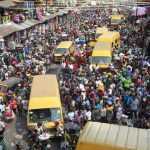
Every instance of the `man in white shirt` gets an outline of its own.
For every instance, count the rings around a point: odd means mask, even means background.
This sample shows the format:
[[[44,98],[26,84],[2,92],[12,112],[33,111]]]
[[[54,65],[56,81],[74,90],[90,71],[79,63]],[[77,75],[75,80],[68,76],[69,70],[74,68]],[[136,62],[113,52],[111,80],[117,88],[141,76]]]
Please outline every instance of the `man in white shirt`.
[[[66,63],[64,62],[61,63],[61,68],[64,69],[66,68]]]
[[[91,120],[91,116],[92,114],[90,110],[91,109],[87,109],[87,111],[85,115],[87,119],[87,121],[90,121]]]
[[[106,113],[107,111],[105,107],[103,106],[100,111],[100,114],[102,122],[105,122],[106,117]]]
[[[70,121],[73,121],[74,119],[75,114],[74,111],[71,110],[68,114],[67,116]]]

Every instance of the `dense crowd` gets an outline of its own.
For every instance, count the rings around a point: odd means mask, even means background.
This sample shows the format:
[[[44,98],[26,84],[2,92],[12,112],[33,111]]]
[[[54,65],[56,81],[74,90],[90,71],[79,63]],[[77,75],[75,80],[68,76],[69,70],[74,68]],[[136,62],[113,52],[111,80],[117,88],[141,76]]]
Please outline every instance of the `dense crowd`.
[[[82,129],[87,121],[94,121],[112,123],[129,126],[148,129],[150,128],[150,122],[149,118],[150,114],[150,64],[149,57],[140,49],[141,33],[139,31],[138,24],[135,28],[130,22],[125,20],[119,25],[119,29],[121,36],[121,46],[115,46],[113,50],[113,58],[112,63],[106,71],[102,70],[97,64],[94,68],[91,63],[91,54],[92,50],[85,38],[86,32],[95,32],[97,26],[103,27],[104,26],[110,28],[109,23],[107,10],[100,11],[96,14],[94,10],[73,14],[74,19],[72,24],[65,22],[59,25],[56,31],[50,32],[48,36],[38,35],[32,35],[25,40],[18,44],[24,47],[20,49],[12,52],[10,51],[6,51],[1,54],[0,65],[0,74],[1,82],[11,77],[17,77],[23,79],[22,83],[17,85],[15,89],[9,89],[7,92],[8,103],[3,103],[2,96],[0,103],[0,114],[1,118],[0,125],[0,133],[3,135],[6,123],[5,117],[10,115],[20,117],[25,116],[28,108],[28,104],[32,79],[33,75],[45,74],[50,70],[50,66],[52,62],[54,51],[57,43],[63,40],[74,40],[74,51],[71,56],[64,54],[62,58],[60,69],[58,77],[62,102],[67,112],[65,118],[67,122],[76,124]],[[83,40],[84,42],[78,43],[78,40]],[[63,140],[61,149],[65,145]],[[66,33],[65,37],[60,33]]]

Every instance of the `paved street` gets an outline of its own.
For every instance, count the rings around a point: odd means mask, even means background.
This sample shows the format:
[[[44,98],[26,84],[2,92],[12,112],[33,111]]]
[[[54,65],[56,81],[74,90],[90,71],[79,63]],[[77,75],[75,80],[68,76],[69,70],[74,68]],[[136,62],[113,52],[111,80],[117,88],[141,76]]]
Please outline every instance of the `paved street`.
[[[17,117],[11,122],[7,124],[5,134],[5,139],[8,149],[9,150],[15,150],[15,144],[14,146],[15,138],[16,134],[22,135],[23,137],[23,145],[26,149],[28,147],[27,144],[28,140],[26,139],[28,139],[26,124],[25,116],[21,118]],[[57,74],[57,73],[59,69],[59,64],[52,64],[50,69],[48,73],[51,74]],[[54,143],[54,145],[53,149],[58,150],[58,148],[59,150],[58,145],[56,141],[52,143]]]

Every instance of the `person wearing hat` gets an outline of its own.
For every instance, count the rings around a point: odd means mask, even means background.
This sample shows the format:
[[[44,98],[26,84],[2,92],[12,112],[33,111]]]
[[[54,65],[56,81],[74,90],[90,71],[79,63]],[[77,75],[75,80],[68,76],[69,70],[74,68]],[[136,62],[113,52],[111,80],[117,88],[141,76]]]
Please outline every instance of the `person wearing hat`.
[[[60,136],[64,135],[64,128],[61,126],[61,122],[59,121],[55,121],[55,125],[57,130],[56,135],[56,136]]]

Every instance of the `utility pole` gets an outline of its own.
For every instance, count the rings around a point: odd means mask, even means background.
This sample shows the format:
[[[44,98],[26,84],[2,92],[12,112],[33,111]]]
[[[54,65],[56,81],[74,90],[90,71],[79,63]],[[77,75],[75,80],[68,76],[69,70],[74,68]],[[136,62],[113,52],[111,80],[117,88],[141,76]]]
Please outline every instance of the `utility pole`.
[[[47,12],[47,5],[48,1],[46,0],[46,14]]]
[[[138,17],[137,18],[138,15],[138,0],[136,0],[136,20]]]
[[[113,1],[113,9],[114,7],[114,0]]]

